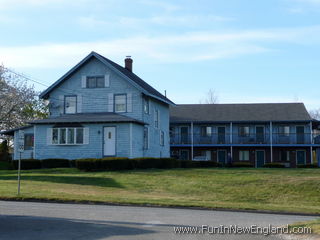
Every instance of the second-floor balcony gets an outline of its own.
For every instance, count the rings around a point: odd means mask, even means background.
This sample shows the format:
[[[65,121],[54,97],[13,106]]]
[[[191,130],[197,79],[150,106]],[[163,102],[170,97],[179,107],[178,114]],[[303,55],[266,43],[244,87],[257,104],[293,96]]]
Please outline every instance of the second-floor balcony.
[[[251,134],[242,136],[238,134],[211,134],[209,135],[193,134],[193,136],[190,134],[175,134],[170,136],[170,144],[173,145],[217,145],[224,144],[228,145],[233,144],[248,144],[246,145],[255,144],[283,144],[320,144],[320,137],[313,134],[308,133],[296,134],[298,133],[285,134],[273,133],[271,138],[269,133],[267,134]]]

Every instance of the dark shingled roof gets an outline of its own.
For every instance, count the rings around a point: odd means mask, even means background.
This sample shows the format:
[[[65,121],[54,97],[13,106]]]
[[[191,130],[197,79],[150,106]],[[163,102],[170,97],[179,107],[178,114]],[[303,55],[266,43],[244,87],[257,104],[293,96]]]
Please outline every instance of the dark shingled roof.
[[[15,131],[26,129],[34,126],[30,125],[27,125],[25,126],[19,127],[8,130],[2,131],[0,131],[0,136],[1,134],[6,135],[13,136]]]
[[[157,99],[168,104],[173,105],[174,105],[174,103],[151,86],[132,72],[101,55],[95,52],[91,52],[91,53],[65,74],[48,88],[40,94],[40,98],[48,98],[49,94],[53,89],[59,85],[78,69],[80,67],[90,59],[94,57],[101,61],[102,63],[107,64],[117,71],[124,75],[128,78],[135,84],[144,90],[146,95]]]
[[[88,113],[70,114],[66,114],[61,116],[48,118],[47,119],[37,120],[30,122],[32,124],[45,124],[64,123],[120,123],[124,122],[129,123],[127,122],[142,124],[142,125],[146,123],[143,122],[135,119],[122,115],[115,113],[108,112],[106,113]]]
[[[260,103],[255,104],[185,104],[173,106],[170,106],[170,122],[174,123],[195,121],[193,122],[257,122],[278,121],[282,122],[289,121],[312,121],[312,119],[308,113],[303,103]]]

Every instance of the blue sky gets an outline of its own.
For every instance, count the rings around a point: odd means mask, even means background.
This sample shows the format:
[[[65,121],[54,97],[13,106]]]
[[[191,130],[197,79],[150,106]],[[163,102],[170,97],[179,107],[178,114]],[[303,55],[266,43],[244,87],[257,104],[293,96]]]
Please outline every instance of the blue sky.
[[[213,89],[218,96],[219,103],[276,102],[304,102],[309,109],[320,108],[320,0],[175,0],[168,1],[148,0],[79,0],[75,1],[51,0],[0,0],[0,63],[45,84],[50,85],[89,53],[95,51],[122,65],[125,55],[132,55],[134,72],[161,92],[167,91],[167,96],[177,103],[198,103],[205,98],[209,89]],[[36,85],[37,90],[43,90],[44,86]]]

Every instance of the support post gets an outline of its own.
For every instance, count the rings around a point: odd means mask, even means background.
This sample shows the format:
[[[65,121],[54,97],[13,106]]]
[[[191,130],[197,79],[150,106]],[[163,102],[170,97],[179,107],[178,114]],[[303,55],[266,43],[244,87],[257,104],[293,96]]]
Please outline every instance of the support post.
[[[19,197],[20,195],[20,182],[21,168],[21,152],[19,152],[18,168],[18,188],[17,193]]]
[[[193,132],[193,122],[191,122],[191,160],[193,161],[194,155],[194,151],[193,144],[194,146]]]
[[[270,122],[270,161],[272,164],[273,160],[273,128],[271,120]]]
[[[313,164],[313,146],[312,148],[313,142],[313,134],[312,127],[312,123],[310,120],[310,145],[311,143],[310,150],[310,163]]]

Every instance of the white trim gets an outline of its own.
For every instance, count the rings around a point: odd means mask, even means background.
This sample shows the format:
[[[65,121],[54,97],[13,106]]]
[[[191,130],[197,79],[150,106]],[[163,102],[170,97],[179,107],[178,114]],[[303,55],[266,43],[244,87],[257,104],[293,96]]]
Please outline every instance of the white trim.
[[[265,165],[266,161],[266,155],[265,150],[263,150],[257,149],[259,150],[255,150],[255,168],[257,168],[257,152],[260,151],[264,153],[264,161],[263,165]]]
[[[110,74],[106,74],[104,75],[105,85],[104,83],[105,87],[109,87],[110,85]]]

